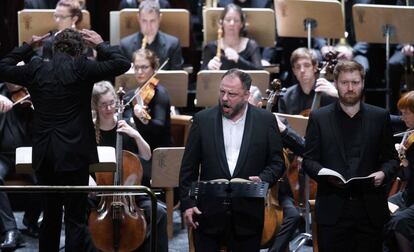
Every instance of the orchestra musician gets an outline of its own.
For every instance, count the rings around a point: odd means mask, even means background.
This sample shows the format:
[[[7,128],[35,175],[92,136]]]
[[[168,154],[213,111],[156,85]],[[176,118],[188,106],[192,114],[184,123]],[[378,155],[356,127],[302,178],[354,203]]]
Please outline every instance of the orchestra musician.
[[[100,35],[93,31],[89,30],[76,31],[72,29],[65,29],[56,36],[54,42],[54,55],[50,61],[44,61],[37,57],[30,58],[34,53],[33,48],[39,45],[45,36],[41,37],[34,36],[31,42],[25,43],[0,60],[0,79],[25,86],[29,91],[34,106],[33,135],[33,166],[39,185],[88,185],[89,165],[98,161],[94,130],[91,112],[91,95],[93,83],[106,78],[112,78],[127,71],[130,67],[130,62],[120,52],[118,47],[111,47],[103,41]],[[59,247],[63,208],[65,208],[65,227],[66,233],[65,247],[66,251],[94,251],[93,247],[86,224],[87,194],[71,193],[60,194],[48,193],[44,195],[43,218],[39,240],[39,251],[58,251]],[[94,47],[101,58],[97,61],[89,60],[81,53],[86,45]],[[21,67],[15,64],[23,59],[29,63]]]
[[[299,226],[301,219],[300,214],[294,203],[293,193],[289,183],[288,179],[285,175],[279,182],[278,198],[279,204],[283,210],[283,220],[272,244],[269,249],[269,252],[283,252],[287,250],[289,243],[292,239],[295,232]],[[283,145],[283,146],[289,148],[297,155],[302,156],[304,151],[305,143],[304,139],[297,134],[292,128],[284,124],[280,118],[275,114]],[[250,92],[249,103],[257,107],[261,108],[262,104],[262,95],[258,87],[251,85]]]
[[[389,201],[395,203],[399,208],[392,216],[390,221],[386,224],[385,228],[388,238],[385,243],[388,249],[387,251],[397,251],[397,248],[402,252],[409,252],[414,250],[414,168],[413,164],[414,160],[414,155],[412,143],[414,142],[414,135],[411,133],[406,133],[407,135],[404,142],[396,145],[397,150],[402,158],[400,165],[400,169],[397,176],[406,182],[405,189],[390,197]],[[402,96],[399,100],[397,105],[402,115],[402,119],[405,123],[408,129],[411,130],[414,128],[414,91],[410,91]],[[397,247],[395,247],[394,240],[395,240]]]
[[[80,6],[78,1],[74,0],[59,0],[56,5],[55,11],[53,15],[54,20],[57,25],[57,30],[53,32],[52,36],[49,37],[44,40],[41,47],[37,50],[37,54],[41,57],[47,60],[51,59],[53,55],[53,42],[56,35],[61,31],[67,28],[77,29],[79,25],[83,18],[82,10]],[[93,53],[90,48],[87,55],[92,57]]]
[[[132,59],[133,54],[137,49],[146,48],[155,52],[161,62],[165,62],[168,58],[169,60],[164,70],[178,70],[182,69],[183,61],[180,43],[178,38],[160,31],[159,28],[162,16],[160,12],[160,6],[158,1],[150,0],[143,0],[139,6],[139,11],[137,15],[137,19],[140,27],[140,31],[121,39],[120,44],[121,49],[124,55],[130,59]]]
[[[97,144],[101,146],[109,146],[116,147],[116,133],[119,132],[123,133],[123,150],[127,150],[135,154],[138,154],[141,159],[148,160],[151,158],[151,150],[148,144],[138,131],[136,130],[124,120],[116,121],[116,106],[118,103],[118,98],[111,83],[107,81],[102,81],[95,84],[92,93],[92,108],[96,113],[95,128]],[[157,206],[157,251],[168,252],[167,220],[165,207],[158,203]],[[138,196],[136,201],[137,206],[145,211],[145,217],[147,225],[147,234],[144,242],[137,251],[150,252],[149,248],[150,244],[151,222],[150,218],[151,214],[151,202],[149,198],[145,196]]]
[[[412,75],[414,70],[413,68],[413,64],[414,48],[413,44],[400,44],[395,47],[394,53],[391,56],[389,60],[390,82],[392,98],[390,105],[391,105],[390,109],[392,112],[396,112],[397,102],[400,99],[401,81],[405,71],[407,75]],[[414,1],[406,0],[396,0],[396,5],[403,6],[414,6]],[[412,90],[414,88],[413,86],[412,79],[405,78],[406,85],[408,90]]]
[[[203,53],[203,64],[200,69],[217,70],[227,70],[233,68],[237,68],[247,70],[251,70],[262,69],[260,48],[256,41],[245,36],[246,30],[246,17],[240,7],[234,4],[228,4],[224,9],[220,17],[218,34],[222,32],[222,36],[219,36],[218,40],[209,42],[204,48]]]
[[[159,60],[155,53],[148,49],[139,49],[132,55],[133,66],[135,73],[135,78],[137,82],[137,89],[132,90],[127,93],[124,98],[127,103],[136,92],[141,92],[132,103],[132,108],[125,111],[125,115],[128,119],[132,117],[137,129],[150,146],[151,151],[159,147],[168,147],[172,145],[170,127],[171,129],[170,106],[170,100],[169,95],[165,87],[155,78],[151,78],[159,66]],[[150,186],[151,168],[151,162],[142,161],[144,170],[143,185]],[[145,86],[152,87],[148,93],[153,92],[152,98],[148,101],[143,101],[148,97]],[[136,99],[140,102],[135,102]]]
[[[397,156],[393,143],[389,114],[386,110],[365,103],[361,101],[364,85],[365,72],[362,65],[354,61],[339,61],[334,70],[334,78],[339,97],[338,101],[310,113],[306,135],[306,143],[303,166],[307,174],[318,183],[315,212],[318,235],[318,243],[319,251],[382,251],[383,226],[389,218],[389,213],[387,202],[386,184],[394,177],[397,164]],[[348,179],[355,177],[370,176],[374,178],[367,184],[362,183],[350,185],[345,184],[338,178],[334,176],[318,176],[318,172],[323,168],[328,168],[336,171]]]
[[[324,106],[337,100],[338,93],[334,85],[324,78],[318,78],[318,66],[317,57],[313,50],[302,47],[294,50],[290,58],[293,73],[298,81],[298,83],[288,88],[287,90],[279,100],[278,107],[278,112],[283,113],[296,115],[312,107],[311,106],[316,92],[321,92],[321,106]]]
[[[363,66],[366,72],[368,72],[370,68],[368,57],[368,50],[370,49],[370,45],[365,42],[357,42],[356,39],[353,19],[352,10],[352,6],[356,4],[374,4],[375,0],[347,0],[345,1],[340,1],[343,5],[345,28],[345,32],[343,40],[339,42],[336,46],[330,45],[326,43],[321,49],[322,56],[325,57],[329,51],[333,51],[337,50],[339,52],[338,59],[354,60]]]
[[[193,228],[195,251],[219,251],[220,246],[225,245],[229,251],[259,251],[264,217],[264,200],[257,198],[236,198],[226,201],[213,197],[199,197],[196,201],[189,196],[189,192],[192,182],[196,182],[198,178],[204,180],[240,178],[257,182],[263,181],[273,185],[282,175],[284,171],[284,165],[282,159],[282,144],[274,116],[269,112],[248,104],[251,79],[249,75],[237,69],[231,69],[225,73],[220,82],[220,92],[219,105],[204,110],[194,115],[192,124],[181,165],[179,186],[181,199],[181,209],[184,213],[184,217],[188,227]]]
[[[23,87],[9,83],[0,83],[0,133],[1,137],[0,146],[0,184],[3,185],[7,175],[15,172],[15,151],[17,147],[26,146],[31,146],[31,134],[32,130],[31,123],[33,114],[33,110],[29,104],[19,104],[13,105],[16,101],[17,94]],[[0,232],[4,238],[0,245],[0,250],[14,250],[24,243],[23,237],[18,229],[8,197],[5,192],[0,192]],[[38,236],[39,228],[37,223],[40,212],[40,207],[36,207],[41,203],[36,195],[31,195],[29,204],[24,217],[23,223],[28,226],[29,234],[34,237]],[[35,183],[35,179],[31,178],[32,182]]]

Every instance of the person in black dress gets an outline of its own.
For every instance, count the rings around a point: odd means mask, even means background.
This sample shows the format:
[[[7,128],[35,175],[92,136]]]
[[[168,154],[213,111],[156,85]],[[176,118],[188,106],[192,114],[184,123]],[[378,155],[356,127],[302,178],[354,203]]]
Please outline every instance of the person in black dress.
[[[222,31],[222,38],[216,41],[209,42],[205,47],[203,51],[203,64],[201,69],[208,70],[228,70],[232,68],[237,68],[245,70],[253,70],[262,69],[260,48],[256,41],[245,36],[246,28],[246,18],[240,7],[234,4],[228,4],[223,11],[219,20]],[[219,49],[221,55],[217,55],[217,47],[221,48]]]

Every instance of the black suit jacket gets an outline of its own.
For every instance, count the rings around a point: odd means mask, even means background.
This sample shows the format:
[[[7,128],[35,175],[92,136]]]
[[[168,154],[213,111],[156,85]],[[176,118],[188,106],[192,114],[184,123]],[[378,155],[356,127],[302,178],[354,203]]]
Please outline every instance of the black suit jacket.
[[[164,63],[167,58],[169,59],[168,63],[162,70],[181,70],[183,62],[180,43],[177,38],[168,34],[159,31],[154,41],[145,48],[150,49],[156,53],[160,60],[160,64]],[[123,54],[130,59],[132,59],[133,52],[141,48],[143,36],[141,32],[137,32],[124,38],[120,41],[120,46]]]
[[[306,148],[303,165],[305,170],[309,176],[318,182],[316,202],[316,222],[319,224],[325,224],[330,225],[335,224],[342,210],[346,197],[346,189],[340,189],[332,185],[324,178],[317,175],[320,169],[324,167],[332,169],[344,174],[347,165],[343,140],[343,136],[340,134],[341,122],[337,117],[335,111],[339,103],[333,103],[311,113],[309,119],[306,135]],[[377,171],[383,171],[386,177],[383,184],[394,176],[398,164],[397,157],[393,142],[389,114],[386,110],[370,105],[361,103],[362,123],[362,141],[360,161],[356,176],[366,176]],[[360,193],[364,200],[366,209],[371,221],[375,225],[383,225],[389,216],[389,212],[387,204],[387,196],[385,186],[373,187],[363,188]]]
[[[199,227],[202,232],[210,234],[220,234],[224,229],[228,220],[222,200],[209,197],[206,201],[199,197],[197,202],[190,198],[188,193],[192,182],[197,181],[198,175],[202,181],[221,178],[230,179],[234,177],[248,179],[249,176],[259,176],[262,180],[272,185],[282,176],[284,169],[284,164],[281,157],[282,149],[282,144],[275,117],[267,111],[249,105],[247,112],[242,142],[240,152],[233,176],[230,175],[225,152],[221,111],[218,106],[204,110],[194,115],[193,122],[183,157],[180,174],[180,184],[181,206],[183,211],[197,205],[202,212],[199,219]],[[232,199],[233,223],[235,232],[242,235],[251,235],[261,231],[263,224],[263,199],[238,199]],[[201,165],[201,173],[198,172]]]
[[[97,161],[97,153],[94,128],[91,115],[91,94],[94,83],[101,80],[110,78],[123,73],[130,68],[130,63],[119,51],[118,47],[111,47],[104,43],[97,45],[98,61],[89,60],[84,56],[73,58],[63,53],[55,53],[51,61],[43,61],[40,57],[35,57],[27,64],[23,66],[15,66],[19,61],[24,60],[29,61],[30,56],[34,53],[30,46],[26,44],[14,50],[0,61],[0,79],[27,87],[29,91],[34,106],[33,137],[33,167],[37,171],[54,169],[56,171],[75,171]],[[54,167],[44,167],[45,162]]]

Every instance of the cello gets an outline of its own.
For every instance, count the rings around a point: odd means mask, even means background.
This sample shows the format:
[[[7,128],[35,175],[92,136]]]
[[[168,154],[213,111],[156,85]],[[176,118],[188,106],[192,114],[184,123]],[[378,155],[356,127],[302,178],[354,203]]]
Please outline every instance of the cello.
[[[146,226],[147,226],[143,212],[135,203],[135,198],[131,195],[127,195],[116,193],[102,196],[97,209],[92,210],[89,216],[89,228],[93,242],[98,249],[105,252],[113,251],[118,252],[127,252],[138,248],[144,242],[146,235]],[[141,164],[137,156],[130,152],[122,150],[122,137],[121,133],[117,132],[116,141],[116,169],[115,173],[101,172],[96,174],[96,180],[98,185],[114,185],[121,186],[125,184],[132,185],[138,185],[141,181],[143,173]],[[120,102],[117,113],[118,121],[122,119],[123,109],[124,109],[123,100],[124,92],[121,87],[118,93]]]
[[[279,204],[278,197],[279,180],[276,184],[269,189],[265,200],[264,219],[263,232],[262,230],[261,246],[262,248],[269,247],[280,227],[283,220],[283,213],[282,208]],[[272,108],[277,102],[277,97],[279,97],[281,89],[281,83],[279,79],[274,79],[270,85],[270,89],[267,90],[268,96],[267,98],[266,109],[271,112]],[[285,164],[287,168],[289,165],[286,150],[284,150],[283,152]]]

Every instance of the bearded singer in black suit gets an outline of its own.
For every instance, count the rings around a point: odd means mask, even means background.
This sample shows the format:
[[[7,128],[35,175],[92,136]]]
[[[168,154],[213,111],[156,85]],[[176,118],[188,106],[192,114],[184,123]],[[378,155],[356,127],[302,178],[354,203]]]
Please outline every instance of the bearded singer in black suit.
[[[284,165],[282,159],[282,142],[275,118],[271,113],[248,104],[249,93],[251,79],[249,75],[237,69],[232,69],[225,73],[220,84],[220,91],[219,106],[203,110],[195,115],[183,157],[180,174],[180,185],[181,207],[188,225],[194,229],[194,240],[196,251],[219,251],[219,246],[224,245],[231,251],[259,251],[263,223],[264,203],[263,199],[253,198],[233,198],[229,202],[219,198],[198,196],[197,202],[189,197],[189,190],[192,182],[197,181],[198,176],[203,180],[241,178],[257,182],[264,181],[272,185],[281,177],[284,171]]]
[[[29,44],[25,43],[20,47],[15,49],[0,61],[0,79],[27,87],[34,105],[33,136],[33,166],[40,185],[88,185],[89,164],[98,162],[94,128],[91,113],[91,94],[94,83],[100,80],[113,77],[122,74],[130,68],[130,61],[122,55],[118,47],[111,47],[103,41],[100,35],[93,31],[87,30],[77,31],[70,29],[65,29],[56,36],[54,42],[54,55],[50,61],[44,61],[37,56],[28,61],[34,52],[32,46],[40,44],[41,40],[38,36]],[[62,221],[62,205],[65,209],[65,226],[66,232],[65,251],[84,251],[93,250],[86,224],[87,194],[82,194],[68,193],[64,194],[46,194],[43,219],[39,241],[39,251],[59,251],[60,232]],[[81,54],[85,46],[85,42],[94,47],[98,53],[98,61],[88,60],[85,55]],[[29,63],[22,66],[15,66],[21,59]]]
[[[318,226],[318,239],[319,251],[323,252],[360,251],[382,251],[382,229],[384,224],[389,218],[386,188],[385,184],[393,178],[398,164],[393,142],[389,113],[384,109],[369,105],[361,101],[364,85],[364,70],[362,66],[354,61],[342,61],[337,64],[334,71],[334,77],[339,96],[339,101],[315,111],[310,114],[306,136],[306,145],[303,165],[305,170],[318,184],[316,200],[316,222]],[[348,186],[335,177],[331,176],[318,176],[318,172],[323,168],[328,168],[337,171],[347,179],[359,176],[373,176],[375,181],[368,185],[356,184]]]

